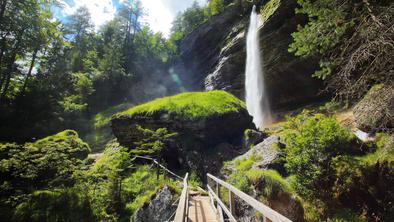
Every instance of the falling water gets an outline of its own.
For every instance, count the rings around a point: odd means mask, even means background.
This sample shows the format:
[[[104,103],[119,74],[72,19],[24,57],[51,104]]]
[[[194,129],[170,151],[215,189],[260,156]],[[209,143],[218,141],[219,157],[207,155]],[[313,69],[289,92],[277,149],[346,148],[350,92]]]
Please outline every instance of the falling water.
[[[246,102],[248,111],[251,116],[253,116],[253,121],[258,129],[262,129],[270,122],[271,116],[269,105],[266,94],[265,89],[264,79],[262,67],[261,62],[260,49],[259,44],[258,31],[259,23],[255,5],[253,8],[250,19],[250,23],[247,36],[247,53],[245,86],[246,92]]]

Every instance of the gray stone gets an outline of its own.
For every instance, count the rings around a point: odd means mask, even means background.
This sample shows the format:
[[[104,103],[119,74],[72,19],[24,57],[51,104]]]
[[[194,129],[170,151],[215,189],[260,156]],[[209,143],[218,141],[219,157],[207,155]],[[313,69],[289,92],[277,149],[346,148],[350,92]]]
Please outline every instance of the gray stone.
[[[244,154],[234,159],[233,162],[237,160],[245,159],[249,159],[253,156],[256,156],[259,160],[254,163],[252,167],[253,168],[263,169],[267,169],[274,165],[275,161],[278,160],[279,156],[279,152],[276,147],[275,144],[279,141],[279,137],[275,135],[267,138],[262,142],[254,146],[248,151]]]
[[[174,191],[167,186],[165,186],[159,190],[149,203],[138,209],[132,217],[130,221],[133,222],[161,222],[165,221],[170,218],[170,216],[174,213],[176,209],[176,205],[173,205],[174,199]]]
[[[249,149],[253,146],[264,141],[264,140],[267,136],[266,134],[260,131],[255,130],[251,129],[246,129],[244,133],[244,141],[243,148],[245,149]]]

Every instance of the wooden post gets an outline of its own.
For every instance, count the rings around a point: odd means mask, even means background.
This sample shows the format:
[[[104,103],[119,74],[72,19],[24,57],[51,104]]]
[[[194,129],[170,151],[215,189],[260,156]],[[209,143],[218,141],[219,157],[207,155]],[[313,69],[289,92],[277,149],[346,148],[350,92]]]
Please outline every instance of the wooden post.
[[[232,215],[235,215],[235,201],[233,193],[232,194],[231,190],[229,190],[229,209]]]
[[[220,191],[219,184],[220,183],[216,182],[216,193],[218,198],[220,199]],[[219,203],[217,201],[217,209],[221,208],[220,207]]]
[[[159,173],[160,175],[159,169],[160,171],[159,165],[156,165],[157,175],[157,180],[159,180]]]

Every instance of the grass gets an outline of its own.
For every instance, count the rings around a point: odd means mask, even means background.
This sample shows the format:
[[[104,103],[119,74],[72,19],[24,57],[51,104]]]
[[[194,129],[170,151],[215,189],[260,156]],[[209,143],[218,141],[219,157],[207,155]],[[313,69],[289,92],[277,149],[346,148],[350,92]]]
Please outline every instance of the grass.
[[[130,103],[123,103],[116,106],[111,107],[105,110],[98,113],[90,120],[91,128],[90,132],[86,134],[83,138],[90,146],[94,152],[102,151],[107,143],[113,139],[114,139],[110,125],[111,117],[115,114],[119,112],[124,111],[132,107],[134,105]]]
[[[55,150],[67,150],[66,152],[70,154],[71,153],[82,158],[83,156],[91,151],[89,145],[79,138],[78,133],[73,130],[66,130],[51,136],[46,137],[35,142],[27,145],[30,149],[34,149],[41,150],[41,152],[52,152]]]
[[[123,103],[116,106],[111,107],[103,111],[98,113],[94,116],[93,123],[94,128],[97,129],[104,127],[109,125],[112,116],[117,113],[120,112],[130,109],[133,105],[134,104],[128,103]]]
[[[123,190],[125,199],[130,199],[126,205],[126,209],[131,215],[138,209],[151,200],[157,192],[160,189],[166,185],[175,192],[175,196],[179,195],[180,191],[175,181],[170,179],[165,178],[163,175],[160,175],[158,180],[154,171],[147,166],[139,166],[135,172],[128,177],[122,182],[124,191]]]
[[[157,112],[165,112],[174,113],[179,117],[186,120],[193,120],[230,112],[238,112],[242,109],[245,109],[245,103],[234,96],[224,91],[211,91],[207,92],[191,92],[183,93],[173,96],[160,98],[144,104],[134,107],[114,115],[115,117],[126,116],[132,116],[140,114],[147,115],[151,115]]]
[[[357,157],[357,159],[364,163],[368,165],[372,165],[376,163],[377,162],[384,162],[382,161],[394,162],[394,136],[386,133],[377,133],[375,139],[376,149],[374,152],[363,156]]]

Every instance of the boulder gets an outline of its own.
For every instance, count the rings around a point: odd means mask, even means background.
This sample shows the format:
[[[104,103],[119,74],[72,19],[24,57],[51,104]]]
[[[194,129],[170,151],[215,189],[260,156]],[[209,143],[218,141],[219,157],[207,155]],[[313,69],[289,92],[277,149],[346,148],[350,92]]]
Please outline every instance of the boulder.
[[[159,190],[151,200],[150,202],[146,204],[135,212],[130,221],[133,222],[160,222],[165,221],[170,218],[175,211],[177,207],[173,203],[175,199],[175,191],[167,186],[165,186]]]
[[[246,53],[246,34],[251,7],[247,13],[238,13],[228,10],[221,14],[212,18],[208,23],[204,24],[185,38],[180,47],[181,56],[177,71],[188,87],[193,90],[211,90],[220,89],[230,92],[243,100],[245,91],[244,80]],[[288,47],[292,40],[291,33],[297,30],[297,25],[306,23],[306,18],[300,14],[295,14],[296,0],[271,0],[267,5],[274,1],[278,4],[267,12],[269,16],[261,22],[260,33],[260,43],[262,54],[262,61],[270,104],[274,112],[290,110],[301,106],[309,102],[319,99],[318,92],[323,86],[322,81],[311,77],[318,65],[318,59],[306,59],[294,56],[288,52]],[[221,26],[220,32],[216,31]]]
[[[207,172],[213,173],[221,166],[216,166],[210,161],[220,162],[218,158],[224,161],[230,159],[240,153],[228,151],[231,149],[236,149],[241,145],[243,133],[246,129],[254,129],[252,118],[248,113],[243,102],[227,92],[221,91],[212,91],[208,92],[200,92],[184,93],[174,96],[157,99],[151,102],[134,107],[126,111],[116,114],[112,119],[112,128],[113,132],[120,144],[131,149],[135,148],[135,143],[141,141],[145,137],[144,133],[137,129],[139,126],[146,129],[155,130],[166,127],[169,132],[174,132],[178,133],[176,144],[172,145],[171,150],[166,150],[164,156],[169,162],[178,161],[178,163],[169,163],[169,165],[180,166],[198,171],[202,177]]]
[[[283,171],[282,168],[283,167],[280,160],[280,153],[277,148],[276,145],[279,141],[279,137],[275,135],[274,135],[267,138],[262,142],[254,146],[244,154],[239,156],[235,158],[232,162],[235,162],[236,160],[249,159],[253,156],[258,160],[254,162],[252,168],[259,169],[274,169],[278,170]]]
[[[243,148],[248,150],[255,145],[259,143],[263,142],[263,141],[267,136],[266,134],[260,131],[255,130],[251,129],[246,129],[244,133],[244,141]]]
[[[353,109],[356,124],[359,129],[369,132],[373,132],[379,130],[392,131],[394,126],[394,85],[377,85],[372,87],[369,91],[364,97]]]

